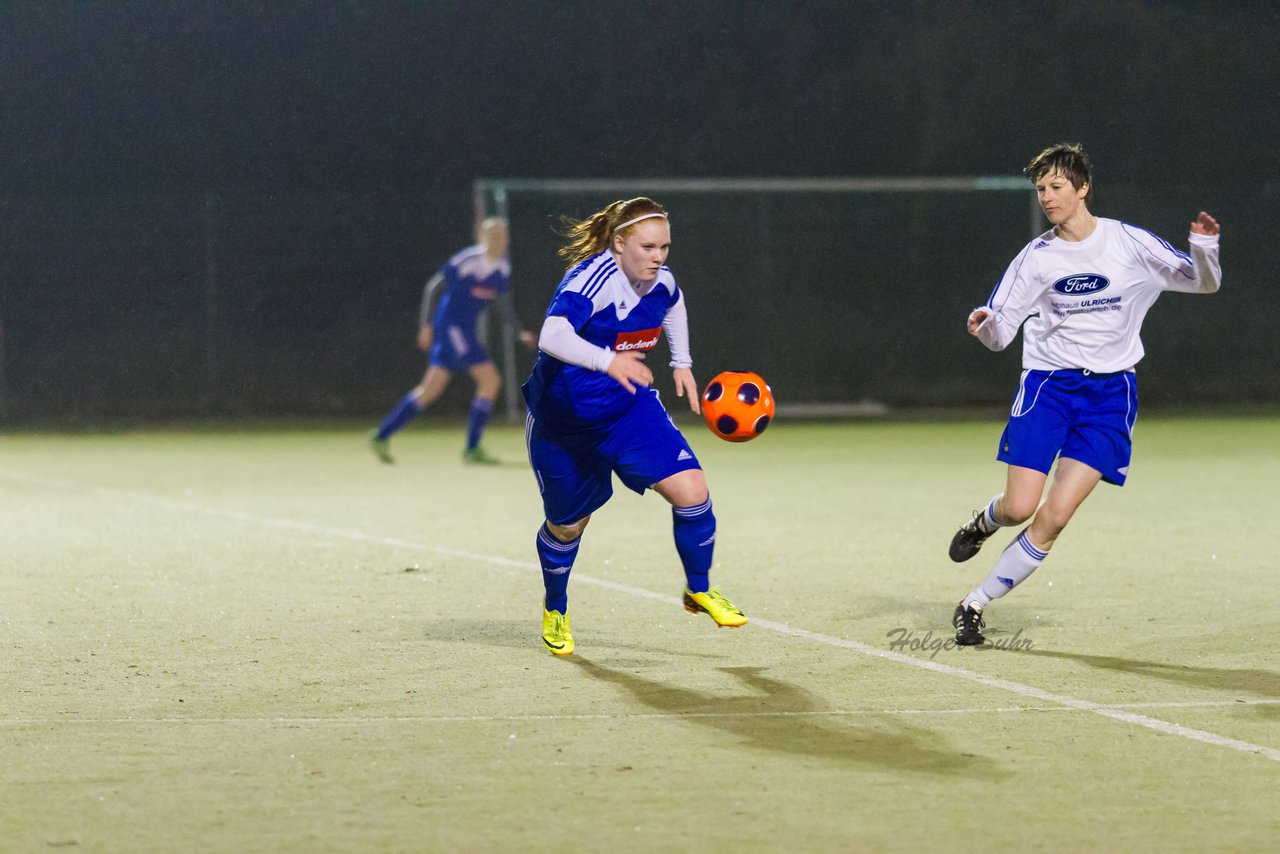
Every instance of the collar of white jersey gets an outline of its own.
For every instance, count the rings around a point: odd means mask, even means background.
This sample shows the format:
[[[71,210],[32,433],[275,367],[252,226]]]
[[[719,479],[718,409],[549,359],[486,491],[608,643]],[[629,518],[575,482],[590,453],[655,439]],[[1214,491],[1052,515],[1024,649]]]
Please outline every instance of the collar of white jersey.
[[[1110,229],[1117,221],[1102,217],[1096,217],[1097,223],[1092,233],[1084,239],[1076,241],[1070,241],[1060,237],[1052,228],[1050,232],[1055,246],[1066,249],[1080,249],[1092,246],[1102,239],[1100,235],[1106,229]]]

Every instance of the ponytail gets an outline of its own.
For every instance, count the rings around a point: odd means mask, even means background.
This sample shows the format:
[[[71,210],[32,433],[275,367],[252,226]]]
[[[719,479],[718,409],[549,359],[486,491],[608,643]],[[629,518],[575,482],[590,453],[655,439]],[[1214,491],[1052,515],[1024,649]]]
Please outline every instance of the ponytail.
[[[572,266],[605,250],[609,245],[615,232],[624,233],[641,220],[656,217],[666,218],[667,212],[660,204],[646,197],[638,197],[628,200],[618,200],[583,220],[577,220],[567,216],[560,217],[564,228],[560,233],[569,242],[557,251]]]

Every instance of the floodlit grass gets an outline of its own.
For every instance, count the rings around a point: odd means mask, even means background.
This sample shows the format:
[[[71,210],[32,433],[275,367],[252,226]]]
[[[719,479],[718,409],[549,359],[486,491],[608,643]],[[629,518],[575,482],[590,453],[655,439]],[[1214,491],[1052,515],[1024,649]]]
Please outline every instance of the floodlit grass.
[[[493,429],[487,445],[509,464],[476,469],[460,462],[460,430],[416,426],[394,440],[395,467],[376,464],[357,429],[0,436],[0,744],[0,850],[270,851],[688,851],[1273,849],[1280,832],[1274,799],[1280,776],[1280,591],[1276,581],[1280,419],[1141,419],[1129,487],[1098,487],[1038,573],[988,611],[989,637],[1007,649],[942,649],[955,601],[978,582],[1010,535],[999,534],[974,561],[959,567],[945,557],[953,529],[1002,486],[997,422],[777,424],[758,442],[732,446],[687,423],[709,477],[719,525],[715,580],[754,621],[741,631],[722,630],[678,607],[682,581],[664,502],[622,490],[591,522],[569,590],[578,655],[557,660],[539,642],[541,582],[532,545],[541,508],[516,429]]]

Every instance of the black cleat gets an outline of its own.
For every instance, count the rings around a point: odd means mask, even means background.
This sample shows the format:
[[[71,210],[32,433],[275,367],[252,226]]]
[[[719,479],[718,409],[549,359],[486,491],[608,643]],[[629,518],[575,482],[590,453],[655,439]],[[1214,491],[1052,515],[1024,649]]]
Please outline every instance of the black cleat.
[[[985,638],[981,631],[984,626],[981,610],[973,607],[967,607],[963,601],[957,606],[953,616],[953,625],[956,630],[955,642],[959,645],[979,645],[985,642]]]
[[[953,562],[964,562],[973,557],[980,549],[993,532],[984,532],[979,526],[980,513],[976,513],[973,519],[961,526],[952,539],[949,550],[949,556]]]

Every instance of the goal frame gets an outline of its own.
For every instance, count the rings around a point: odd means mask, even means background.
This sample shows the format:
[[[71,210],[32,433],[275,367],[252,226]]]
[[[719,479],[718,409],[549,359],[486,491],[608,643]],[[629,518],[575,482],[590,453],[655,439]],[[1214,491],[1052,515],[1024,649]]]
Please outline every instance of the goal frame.
[[[941,192],[1023,192],[1029,199],[1029,240],[1044,231],[1044,221],[1035,193],[1024,176],[924,176],[920,177],[671,178],[477,178],[472,183],[473,210],[476,224],[491,216],[508,218],[509,198],[512,193],[528,192],[559,194],[600,193],[602,197],[621,195],[660,195],[667,192],[705,193],[800,193],[885,194]],[[517,390],[515,348],[516,330],[504,321],[501,341],[504,381],[504,403],[507,419],[513,423],[522,419]]]

